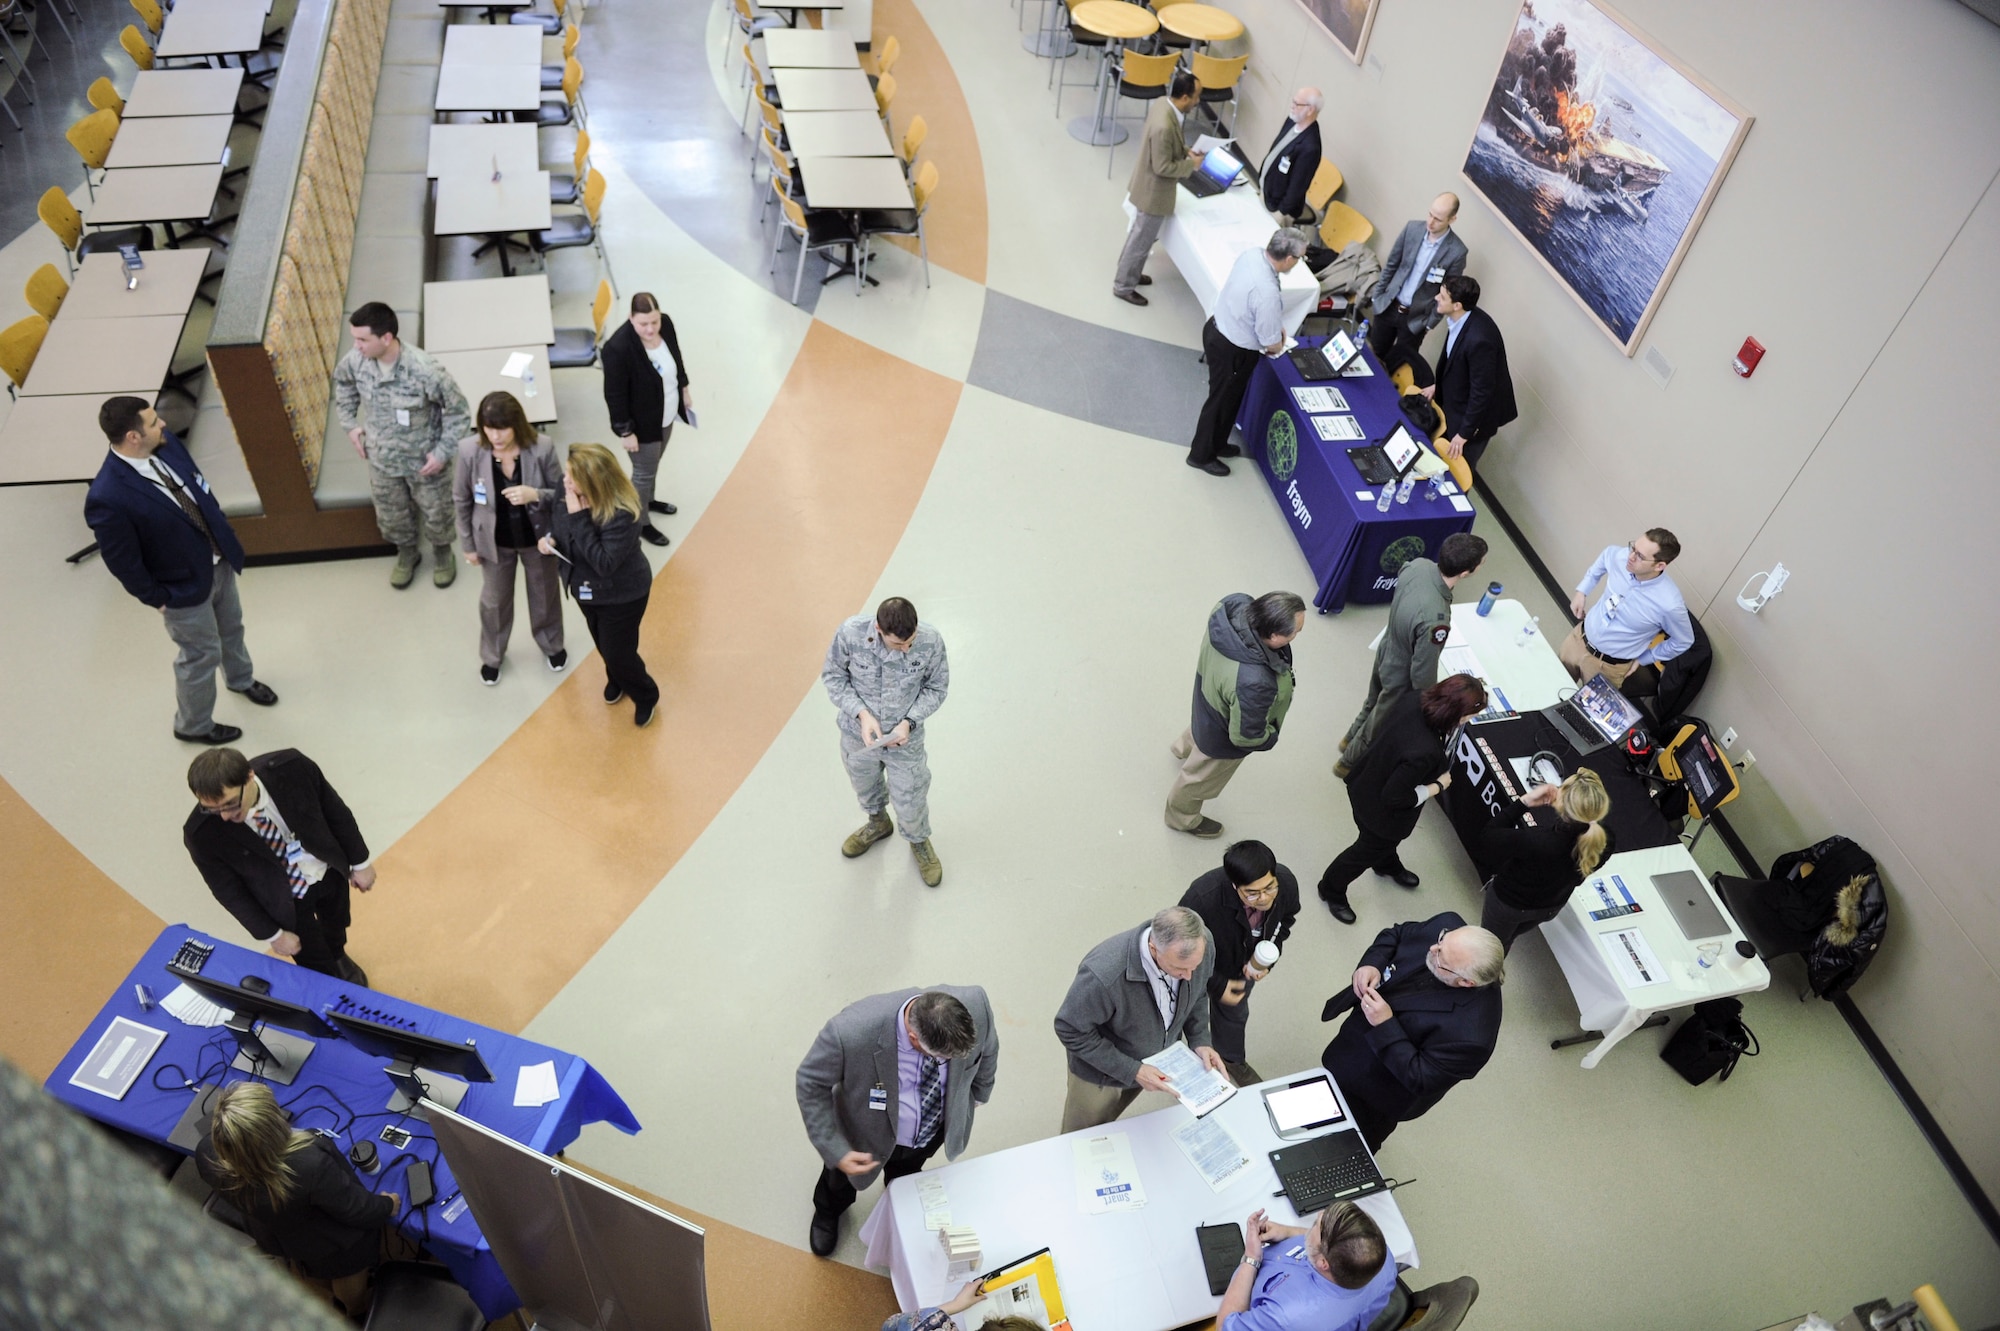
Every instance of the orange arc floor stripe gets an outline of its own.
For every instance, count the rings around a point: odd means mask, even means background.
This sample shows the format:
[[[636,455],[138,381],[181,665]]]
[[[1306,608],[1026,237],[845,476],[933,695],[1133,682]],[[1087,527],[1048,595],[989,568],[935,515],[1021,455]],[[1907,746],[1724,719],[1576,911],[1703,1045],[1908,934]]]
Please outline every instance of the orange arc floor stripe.
[[[166,923],[142,906],[39,815],[11,785],[0,780],[0,844],[6,847],[8,865],[0,880],[0,974],[0,1053],[37,1079],[45,1079]],[[163,853],[180,853],[176,844]]]
[[[681,857],[740,785],[812,688],[835,626],[863,608],[918,502],[957,407],[962,386],[814,322],[775,402],[727,481],[656,579],[642,634],[642,653],[663,691],[660,718],[645,732],[634,729],[630,705],[604,706],[602,663],[593,655],[497,751],[380,857],[381,885],[357,905],[350,949],[382,990],[517,1032],[569,981]],[[577,656],[588,646],[578,615],[569,615]]]
[[[889,35],[895,35],[904,49],[892,72],[899,87],[890,114],[897,145],[914,115],[924,116],[929,134],[917,160],[930,159],[939,167],[940,185],[923,225],[930,261],[978,284],[986,282],[989,220],[984,175],[977,133],[965,97],[941,46],[911,0],[875,0],[871,49],[878,53]],[[915,252],[915,240],[893,242]]]

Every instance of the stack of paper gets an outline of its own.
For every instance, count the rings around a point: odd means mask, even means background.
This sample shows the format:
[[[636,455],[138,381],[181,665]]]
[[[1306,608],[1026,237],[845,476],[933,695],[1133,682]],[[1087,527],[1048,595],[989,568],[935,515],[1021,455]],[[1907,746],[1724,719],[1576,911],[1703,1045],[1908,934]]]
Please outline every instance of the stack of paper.
[[[517,1075],[517,1085],[513,1102],[518,1107],[539,1107],[556,1099],[560,1094],[552,1060],[520,1067]]]
[[[159,1005],[184,1024],[199,1027],[211,1027],[221,1025],[233,1015],[230,1011],[204,997],[183,982],[161,1000]]]
[[[931,1230],[941,1230],[950,1224],[951,1216],[949,1201],[944,1184],[935,1175],[926,1174],[919,1177],[916,1188],[923,1215],[924,1227]]]
[[[1237,1089],[1229,1080],[1206,1066],[1184,1042],[1177,1042],[1142,1061],[1167,1076],[1172,1091],[1186,1107],[1198,1117],[1205,1115],[1232,1097]]]
[[[1146,1196],[1126,1134],[1118,1132],[1099,1136],[1076,1138],[1073,1142],[1073,1157],[1079,1209],[1086,1215],[1118,1210],[1135,1210],[1146,1206]]]
[[[947,1262],[946,1281],[956,1282],[966,1280],[980,1269],[982,1257],[980,1244],[976,1231],[966,1226],[948,1225],[938,1231]]]

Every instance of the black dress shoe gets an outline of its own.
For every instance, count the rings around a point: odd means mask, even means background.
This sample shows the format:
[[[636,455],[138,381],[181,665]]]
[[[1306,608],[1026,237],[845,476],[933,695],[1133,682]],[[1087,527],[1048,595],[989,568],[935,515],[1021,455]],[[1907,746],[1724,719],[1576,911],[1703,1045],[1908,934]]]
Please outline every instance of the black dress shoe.
[[[677,506],[670,502],[656,499],[650,502],[650,511],[673,517],[678,511]]]
[[[641,527],[640,532],[641,538],[653,545],[663,547],[669,545],[669,538],[650,524]]]
[[[1152,285],[1154,280],[1150,275],[1141,274],[1136,285],[1143,286]]]
[[[1232,458],[1241,456],[1241,447],[1226,443],[1217,447],[1216,453],[1219,458]]]
[[[819,1257],[829,1257],[834,1250],[838,1239],[839,1217],[838,1213],[830,1214],[816,1210],[810,1228],[809,1241],[812,1252]]]
[[[229,744],[241,738],[243,732],[240,728],[228,725],[216,724],[206,733],[196,734],[184,733],[177,730],[173,732],[176,738],[183,741],[210,746],[217,746]]]
[[[1213,476],[1224,477],[1230,475],[1230,470],[1226,464],[1219,460],[1212,460],[1206,463],[1202,463],[1191,457],[1187,460],[1187,465],[1203,471]]]
[[[1322,900],[1336,920],[1344,924],[1352,924],[1356,922],[1357,916],[1345,896],[1330,896],[1322,893]]]
[[[252,704],[269,707],[276,704],[279,700],[275,691],[262,682],[253,680],[252,684],[245,690],[233,690]]]
[[[1114,290],[1113,294],[1116,298],[1137,306],[1147,306],[1149,302],[1146,297],[1136,291],[1121,293]]]
[[[337,958],[335,964],[340,978],[352,984],[362,987],[370,987],[366,972],[349,957],[344,954]]]
[[[1416,889],[1420,884],[1419,876],[1405,867],[1399,866],[1395,869],[1387,872],[1377,869],[1377,873],[1388,878],[1399,886],[1406,889]]]

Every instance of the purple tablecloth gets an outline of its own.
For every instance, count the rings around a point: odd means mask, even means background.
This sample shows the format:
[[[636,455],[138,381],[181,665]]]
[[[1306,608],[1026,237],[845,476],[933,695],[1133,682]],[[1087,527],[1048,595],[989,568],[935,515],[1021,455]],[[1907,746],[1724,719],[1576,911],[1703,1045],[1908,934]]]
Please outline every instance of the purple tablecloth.
[[[142,1010],[133,988],[141,982],[162,998],[179,983],[165,967],[188,937],[216,945],[201,975],[227,985],[254,974],[270,982],[272,996],[318,1011],[332,1008],[405,1025],[413,1031],[453,1041],[474,1040],[495,1081],[471,1084],[458,1112],[539,1151],[553,1154],[575,1140],[583,1125],[604,1120],[631,1134],[641,1125],[599,1073],[580,1057],[286,963],[274,957],[211,938],[183,924],[164,930],[46,1081],[46,1089],[59,1100],[94,1118],[164,1145],[191,1102],[194,1091],[183,1084],[245,1080],[248,1074],[226,1070],[235,1042],[223,1028],[188,1027],[159,1007]],[[299,1128],[333,1130],[343,1150],[360,1139],[375,1141],[384,1161],[380,1174],[363,1179],[376,1191],[394,1191],[407,1198],[403,1162],[412,1156],[431,1164],[437,1199],[420,1211],[399,1211],[398,1226],[444,1261],[490,1321],[504,1316],[520,1305],[467,1208],[445,1220],[458,1190],[426,1124],[385,1110],[391,1086],[382,1070],[387,1062],[339,1038],[311,1037],[317,1042],[292,1085],[271,1088]],[[117,1101],[70,1084],[71,1075],[117,1016],[166,1032],[166,1038],[130,1090]],[[519,1068],[553,1061],[560,1095],[542,1107],[518,1107],[512,1102]],[[407,1149],[399,1150],[380,1140],[381,1127],[394,1123],[414,1134]]]
[[[1378,512],[1375,488],[1367,485],[1346,450],[1384,440],[1401,418],[1393,385],[1372,352],[1363,351],[1375,374],[1310,384],[1286,356],[1260,359],[1236,419],[1249,455],[1256,459],[1316,580],[1315,606],[1323,612],[1338,612],[1349,603],[1380,603],[1390,600],[1398,571],[1411,557],[1434,556],[1445,536],[1472,528],[1475,514],[1455,508],[1447,498],[1431,496],[1429,485],[1419,485],[1408,503]],[[1315,386],[1339,388],[1367,439],[1323,442],[1290,389]]]

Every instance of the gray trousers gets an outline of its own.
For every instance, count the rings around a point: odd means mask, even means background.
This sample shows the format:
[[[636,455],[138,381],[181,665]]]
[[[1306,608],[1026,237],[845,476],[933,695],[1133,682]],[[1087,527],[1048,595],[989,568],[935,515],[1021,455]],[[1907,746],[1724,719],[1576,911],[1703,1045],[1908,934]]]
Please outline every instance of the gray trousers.
[[[525,577],[532,636],[545,657],[565,650],[559,572],[556,559],[531,548],[522,550],[500,547],[494,560],[481,560],[482,584],[479,605],[481,629],[480,654],[483,665],[498,667],[505,653],[513,626],[515,570],[518,564]]]
[[[649,525],[651,521],[651,505],[655,497],[656,482],[665,447],[670,440],[673,426],[671,422],[665,426],[662,440],[650,444],[642,443],[630,455],[632,470],[631,479],[640,501],[640,526]]]
[[[1402,688],[1385,689],[1377,675],[1371,673],[1369,690],[1363,705],[1346,734],[1346,746],[1337,759],[1351,772],[1358,767],[1374,741],[1382,723],[1394,705],[1408,689]]]
[[[425,545],[450,549],[456,546],[456,520],[451,492],[453,463],[449,463],[432,477],[388,475],[371,465],[369,471],[372,501],[377,517],[378,527],[385,541],[401,549],[418,548],[420,534]]]
[[[1210,757],[1195,747],[1190,728],[1184,731],[1169,749],[1182,763],[1168,794],[1165,816],[1166,825],[1176,830],[1189,831],[1200,825],[1203,816],[1201,810],[1203,802],[1220,795],[1243,760]]]
[[[927,806],[927,794],[931,780],[921,727],[914,729],[908,742],[900,747],[866,748],[857,734],[840,728],[842,758],[863,812],[872,818],[893,804],[900,834],[913,844],[927,841],[931,836]]]
[[[1067,1091],[1060,1130],[1065,1133],[1098,1126],[1114,1121],[1130,1106],[1140,1093],[1136,1086],[1131,1088],[1105,1087],[1081,1079],[1072,1072],[1067,1075]]]
[[[213,709],[216,698],[215,670],[222,666],[228,688],[241,693],[255,683],[252,661],[243,639],[241,607],[236,572],[225,560],[215,563],[210,598],[196,606],[163,609],[166,631],[180,650],[174,665],[177,705],[174,729],[181,734],[205,734],[214,727]]]
[[[1136,290],[1145,263],[1167,217],[1137,210],[1118,261],[1114,277],[1113,292],[1124,296]]]

